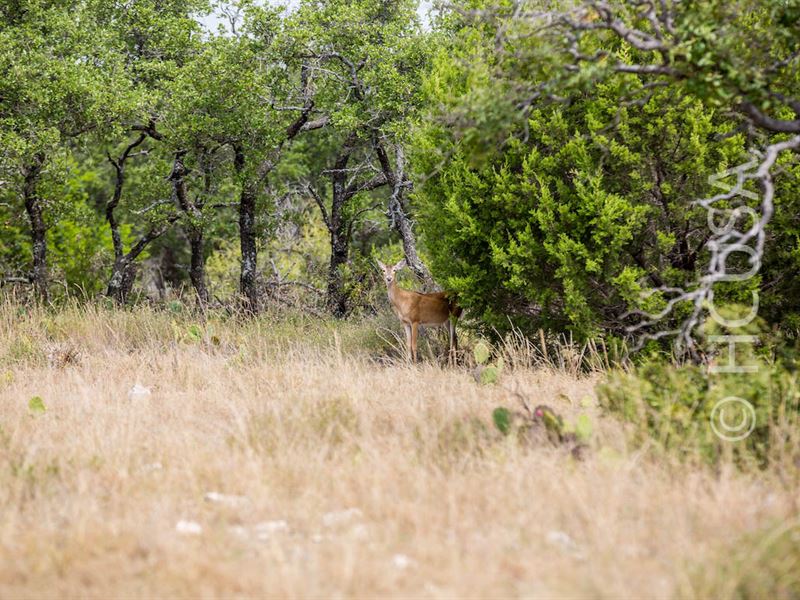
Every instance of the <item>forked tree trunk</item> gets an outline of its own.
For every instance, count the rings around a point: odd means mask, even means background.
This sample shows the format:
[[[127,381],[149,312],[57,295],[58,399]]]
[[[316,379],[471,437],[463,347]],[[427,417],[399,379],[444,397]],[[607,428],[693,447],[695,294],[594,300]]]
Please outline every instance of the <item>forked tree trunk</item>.
[[[35,156],[33,162],[25,171],[23,193],[25,206],[31,229],[33,267],[31,279],[37,296],[45,302],[49,300],[47,259],[46,228],[43,213],[42,201],[37,192],[37,186],[44,162],[44,155],[40,153]]]
[[[309,185],[308,190],[312,194],[320,209],[325,224],[330,234],[330,257],[327,290],[327,307],[332,316],[343,319],[348,313],[348,296],[342,268],[348,261],[352,229],[357,217],[346,217],[345,212],[346,205],[359,193],[373,190],[386,184],[389,180],[385,174],[381,173],[365,180],[354,180],[349,176],[352,169],[348,169],[348,165],[359,141],[357,133],[353,132],[345,140],[333,166],[329,171],[332,187],[330,212],[326,208],[324,200]]]
[[[173,193],[178,205],[185,215],[187,222],[185,229],[190,242],[191,259],[189,272],[191,281],[196,294],[196,299],[199,307],[204,311],[207,306],[209,297],[206,285],[204,247],[204,222],[202,210],[203,202],[200,197],[193,200],[189,197],[186,186],[185,177],[188,172],[183,160],[187,151],[176,152],[172,171],[168,179],[173,183]],[[208,192],[209,184],[208,178],[206,178],[206,192]]]
[[[252,169],[252,165],[247,165],[242,145],[234,144],[234,168],[242,183],[239,205],[239,221],[241,257],[240,290],[244,311],[254,314],[260,310],[260,300],[258,292],[257,263],[258,256],[256,224],[256,202],[260,187],[274,167],[278,164],[284,145],[292,140],[302,132],[323,128],[329,123],[329,116],[324,116],[315,120],[309,120],[314,108],[313,89],[307,66],[301,68],[301,91],[303,103],[299,116],[286,128],[284,136],[260,163],[255,170],[255,174],[245,174],[247,166]]]
[[[119,224],[116,219],[115,211],[121,200],[125,181],[125,169],[126,163],[133,150],[144,142],[147,137],[146,133],[140,133],[138,137],[128,145],[118,159],[114,159],[110,154],[106,155],[115,172],[116,178],[114,192],[105,209],[106,219],[111,230],[114,258],[111,275],[105,294],[119,304],[125,304],[131,292],[136,273],[136,267],[131,256],[125,254]]]

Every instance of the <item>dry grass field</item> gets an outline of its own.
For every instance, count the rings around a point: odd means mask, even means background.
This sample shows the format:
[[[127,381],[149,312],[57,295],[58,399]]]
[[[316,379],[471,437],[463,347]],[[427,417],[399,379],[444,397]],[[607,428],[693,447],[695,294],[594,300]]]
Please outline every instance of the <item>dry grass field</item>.
[[[506,369],[498,385],[477,384],[468,367],[445,368],[428,358],[420,365],[405,365],[375,330],[395,323],[377,320],[337,325],[304,319],[266,316],[249,323],[214,318],[199,326],[187,313],[139,309],[116,312],[96,307],[48,312],[7,303],[0,305],[0,598],[299,597],[397,597],[674,598],[797,597],[800,592],[800,490],[796,471],[780,467],[747,473],[725,465],[716,469],[628,448],[621,424],[595,409],[594,386],[602,375],[578,376],[567,368],[518,362]],[[495,433],[490,414],[497,405],[516,406],[512,389],[569,417],[585,411],[592,415],[594,432],[586,460],[576,461],[564,450],[546,445],[529,446]]]

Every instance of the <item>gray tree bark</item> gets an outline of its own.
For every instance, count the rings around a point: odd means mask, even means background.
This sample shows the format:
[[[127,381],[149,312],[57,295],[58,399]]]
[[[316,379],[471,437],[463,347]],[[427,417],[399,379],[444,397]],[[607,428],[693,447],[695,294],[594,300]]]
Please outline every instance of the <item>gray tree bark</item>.
[[[383,171],[392,187],[392,192],[389,199],[386,213],[390,221],[391,226],[400,236],[407,264],[419,279],[429,286],[434,286],[432,276],[418,255],[416,239],[413,229],[413,224],[404,205],[403,199],[405,191],[411,187],[411,182],[405,178],[405,158],[402,146],[398,145],[396,149],[396,157],[394,170],[382,144],[375,140],[375,150]]]
[[[45,302],[49,301],[46,233],[46,226],[43,214],[42,200],[37,191],[37,186],[45,160],[44,154],[38,152],[26,169],[24,175],[23,195],[25,206],[31,229],[33,268],[31,278],[37,296]]]

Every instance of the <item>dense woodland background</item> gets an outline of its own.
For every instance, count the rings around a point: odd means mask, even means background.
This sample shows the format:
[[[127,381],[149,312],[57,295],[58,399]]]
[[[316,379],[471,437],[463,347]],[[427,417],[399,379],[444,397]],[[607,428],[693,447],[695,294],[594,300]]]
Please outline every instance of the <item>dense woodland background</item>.
[[[629,311],[668,312],[646,329],[656,335],[692,318],[692,301],[671,303],[676,289],[697,290],[710,268],[708,211],[695,202],[721,192],[707,178],[745,163],[780,143],[766,169],[775,216],[748,241],[760,252],[758,276],[734,284],[712,278],[716,304],[750,304],[753,291],[759,292],[761,323],[795,339],[799,326],[800,222],[797,151],[800,128],[800,3],[793,0],[738,2],[460,2],[436,4],[423,25],[415,1],[349,0],[303,1],[284,8],[247,1],[218,4],[200,0],[10,0],[0,8],[0,269],[6,289],[51,300],[108,296],[120,304],[193,295],[200,306],[228,306],[256,312],[273,302],[340,317],[374,308],[380,286],[373,260],[407,257],[421,289],[443,288],[456,294],[474,325],[482,329],[569,332],[578,336],[623,335],[638,321]],[[764,173],[743,180],[744,195],[729,195],[714,204],[723,223],[731,207],[750,206],[763,214]],[[750,255],[733,251],[726,260],[729,271],[748,272]],[[730,222],[747,231],[750,217],[742,212]],[[222,22],[216,32],[202,28],[212,13]]]

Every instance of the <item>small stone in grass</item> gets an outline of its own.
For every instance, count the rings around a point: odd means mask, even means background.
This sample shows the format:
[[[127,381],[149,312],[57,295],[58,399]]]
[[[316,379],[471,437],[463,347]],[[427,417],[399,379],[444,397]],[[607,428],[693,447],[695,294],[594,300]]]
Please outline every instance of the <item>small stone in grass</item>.
[[[404,554],[399,553],[392,556],[392,563],[394,567],[400,570],[404,570],[410,567],[413,562],[411,558]]]
[[[177,533],[184,535],[200,535],[203,530],[202,526],[198,523],[194,521],[185,520],[181,520],[177,522],[175,529]]]
[[[138,383],[137,383],[129,390],[128,395],[129,400],[133,402],[146,400],[151,396],[151,392],[150,388],[144,386]]]
[[[227,505],[230,506],[238,506],[246,502],[247,498],[243,496],[226,494],[214,491],[210,491],[205,494],[204,499],[209,502]]]
[[[547,535],[547,542],[559,548],[566,553],[571,555],[579,559],[585,558],[585,555],[578,545],[566,532],[558,530],[550,530]]]
[[[284,520],[275,520],[271,521],[266,521],[256,524],[253,529],[257,538],[261,540],[266,540],[276,533],[288,532],[289,528],[288,523]]]

